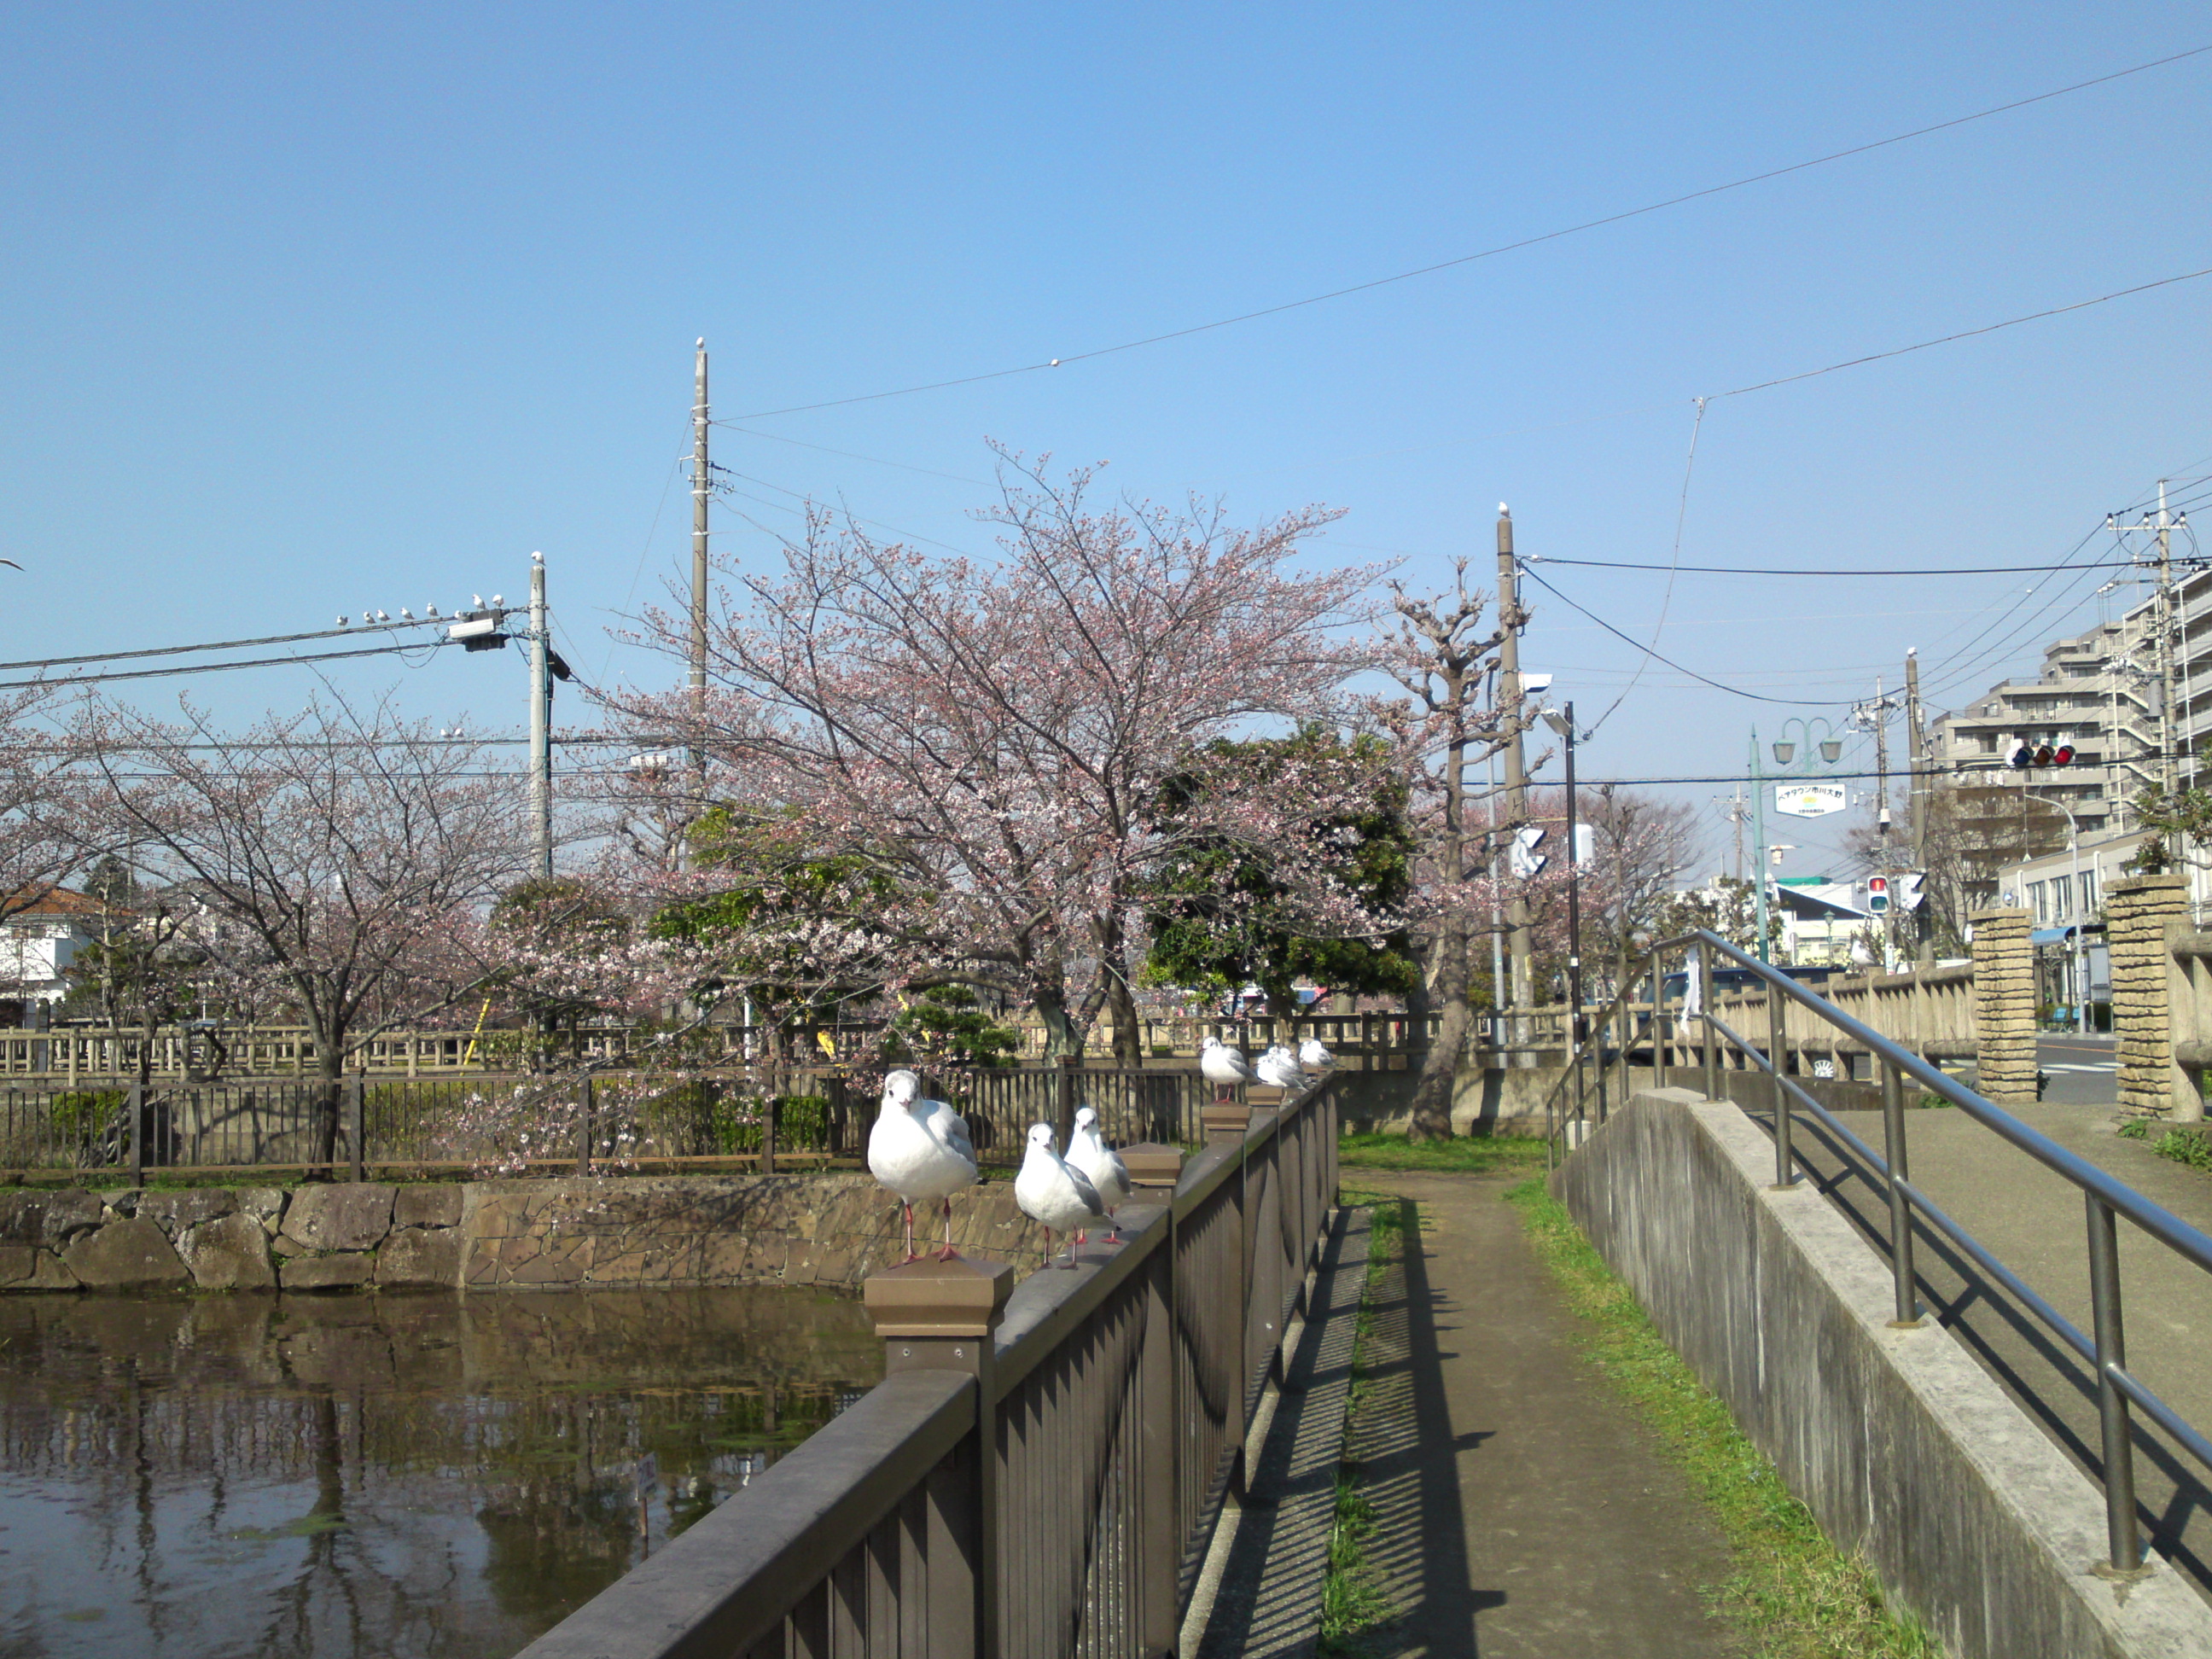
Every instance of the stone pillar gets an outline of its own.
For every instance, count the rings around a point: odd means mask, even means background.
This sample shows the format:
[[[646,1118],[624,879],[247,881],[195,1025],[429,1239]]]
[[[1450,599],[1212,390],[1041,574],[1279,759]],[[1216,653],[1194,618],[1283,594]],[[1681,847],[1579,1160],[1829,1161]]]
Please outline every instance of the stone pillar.
[[[2181,873],[2129,878],[2111,883],[2105,890],[2113,1026],[2117,1040],[2119,1099],[2124,1112],[2130,1116],[2194,1119],[2202,1114],[2197,1095],[2187,1073],[2175,1063],[2172,988],[2175,971],[2167,935],[2173,924],[2186,927],[2189,917],[2188,878]]]
[[[2020,908],[1991,908],[1972,913],[1975,1036],[1979,1093],[1999,1105],[2033,1103],[2037,1095],[2036,1022],[2032,948],[2029,942],[2030,912]]]

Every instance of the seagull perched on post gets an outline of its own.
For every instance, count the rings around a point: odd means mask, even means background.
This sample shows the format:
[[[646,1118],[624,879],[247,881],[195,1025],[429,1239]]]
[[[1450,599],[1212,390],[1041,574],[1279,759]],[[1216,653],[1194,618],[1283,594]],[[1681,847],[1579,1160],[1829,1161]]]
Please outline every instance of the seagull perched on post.
[[[1047,1262],[1053,1254],[1051,1237],[1055,1232],[1072,1234],[1067,1267],[1075,1267],[1075,1249],[1085,1241],[1085,1230],[1090,1221],[1106,1218],[1102,1197],[1087,1176],[1062,1159],[1055,1150],[1053,1127],[1040,1121],[1030,1129],[1024,1161],[1013,1187],[1018,1207],[1047,1231]]]
[[[1304,1089],[1309,1080],[1294,1051],[1285,1045],[1278,1044],[1271,1047],[1261,1055],[1255,1068],[1261,1082],[1291,1091]]]
[[[942,1201],[944,1218],[944,1247],[938,1259],[947,1261],[957,1256],[950,1235],[950,1195],[977,1182],[979,1171],[966,1121],[948,1103],[920,1097],[920,1079],[915,1073],[902,1068],[887,1075],[879,1114],[869,1136],[867,1159],[871,1174],[902,1200],[907,1254],[902,1265],[920,1259],[914,1247],[914,1206],[916,1202]]]
[[[1209,1035],[1200,1042],[1200,1067],[1202,1076],[1220,1089],[1232,1088],[1237,1085],[1258,1080],[1256,1073],[1246,1063],[1240,1048],[1223,1043],[1218,1036]]]
[[[1297,1057],[1302,1066],[1310,1071],[1318,1071],[1334,1067],[1334,1055],[1318,1038],[1308,1038],[1298,1046]]]
[[[1133,1187],[1126,1166],[1118,1152],[1106,1146],[1097,1128],[1098,1114],[1087,1104],[1078,1109],[1066,1162],[1091,1180],[1110,1219],[1129,1196]],[[1121,1243],[1117,1221],[1112,1228],[1112,1243]]]

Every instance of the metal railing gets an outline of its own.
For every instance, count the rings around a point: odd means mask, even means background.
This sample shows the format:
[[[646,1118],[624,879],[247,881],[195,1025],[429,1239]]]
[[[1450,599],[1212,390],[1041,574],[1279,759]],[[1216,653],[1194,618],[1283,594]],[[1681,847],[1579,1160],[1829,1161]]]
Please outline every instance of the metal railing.
[[[2212,1273],[2212,1238],[1821,997],[1710,933],[1701,932],[1654,945],[1597,1020],[1545,1105],[1554,1152],[1571,1152],[1625,1099],[1635,1052],[1646,1049],[1657,1087],[1676,1069],[1699,1074],[1706,1097],[1722,1100],[1723,1043],[1771,1080],[1777,1188],[1793,1188],[1799,1177],[1791,1141],[1795,1113],[1808,1112],[1871,1169],[1886,1195],[1896,1327],[1919,1325],[1912,1231],[1916,1218],[1960,1250],[2089,1366],[2096,1382],[2110,1565],[2130,1572],[2144,1560],[2134,1469],[2132,1411],[2138,1409],[2211,1472],[2212,1442],[2128,1370],[2116,1220],[2123,1217],[2185,1261]],[[2085,1200],[2093,1331],[2086,1334],[1911,1181],[1905,1091],[1906,1080],[1955,1107],[2076,1188]],[[1882,1146],[1879,1153],[1789,1074],[1785,1007],[1804,1011],[1873,1058],[1881,1073]],[[1764,1048],[1727,1024],[1712,1008],[1711,968],[1723,959],[1763,981],[1769,1027]],[[1664,994],[1669,957],[1686,960],[1688,977],[1679,1016]]]
[[[0,1081],[0,1168],[46,1177],[90,1171],[193,1174],[348,1167],[355,1176],[449,1168],[677,1170],[726,1164],[773,1169],[778,1158],[847,1164],[861,1159],[878,1105],[876,1094],[839,1072],[806,1069],[764,1077],[744,1071],[684,1073],[666,1079],[625,1073],[410,1078],[353,1073],[336,1084],[283,1079],[198,1084],[162,1078],[149,1085],[82,1080],[76,1085]],[[1028,1125],[1042,1119],[1066,1127],[1078,1104],[1092,1105],[1109,1140],[1191,1144],[1200,1139],[1201,1083],[1194,1069],[1058,1066],[934,1069],[923,1073],[924,1088],[953,1101],[967,1118],[980,1160],[998,1168],[1018,1164]]]
[[[678,1656],[983,1656],[985,1659],[1155,1659],[1171,1653],[1225,1495],[1240,1478],[1247,1430],[1329,1221],[1335,1190],[1337,1120],[1327,1079],[1279,1109],[1253,1110],[1248,1129],[1218,1139],[1185,1167],[1165,1203],[1123,1208],[1123,1245],[1073,1272],[1042,1270],[1015,1286],[993,1337],[887,1337],[887,1379],[737,1496],[524,1651],[524,1659],[673,1659]]]

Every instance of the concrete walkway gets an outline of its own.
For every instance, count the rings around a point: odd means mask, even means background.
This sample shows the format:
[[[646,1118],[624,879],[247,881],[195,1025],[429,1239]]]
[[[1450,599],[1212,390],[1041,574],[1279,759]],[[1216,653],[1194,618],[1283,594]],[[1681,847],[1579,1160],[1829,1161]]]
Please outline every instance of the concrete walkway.
[[[1909,1165],[1916,1185],[2084,1333],[2091,1331],[2085,1206],[2078,1189],[1957,1109],[1908,1112]],[[1922,1224],[1916,1234],[1916,1262],[1922,1299],[2081,1468],[2100,1475],[2100,1437],[2092,1370],[1958,1250]],[[2201,1431],[2212,1430],[2212,1278],[2123,1222],[2120,1255],[2130,1369]],[[2018,1117],[2194,1225],[2212,1231],[2212,1176],[2154,1155],[2146,1144],[2118,1137],[2112,1106],[2041,1105],[2016,1108]],[[2136,1472],[2143,1522],[2156,1547],[2203,1592],[2212,1590],[2212,1478],[2137,1415]],[[1795,1143],[1802,1164],[1887,1261],[1887,1203],[1872,1175],[1829,1132],[1801,1113]],[[1843,1113],[1847,1126],[1879,1151],[1881,1120],[1875,1112]]]
[[[1579,1330],[1501,1194],[1516,1176],[1416,1174],[1346,1168],[1346,1189],[1398,1194],[1409,1224],[1405,1263],[1384,1282],[1370,1346],[1370,1390],[1353,1433],[1378,1528],[1368,1548],[1402,1614],[1395,1628],[1368,1639],[1378,1654],[1457,1659],[1705,1659],[1732,1650],[1726,1626],[1708,1614],[1700,1590],[1730,1571],[1725,1544],[1686,1485],[1575,1345]]]

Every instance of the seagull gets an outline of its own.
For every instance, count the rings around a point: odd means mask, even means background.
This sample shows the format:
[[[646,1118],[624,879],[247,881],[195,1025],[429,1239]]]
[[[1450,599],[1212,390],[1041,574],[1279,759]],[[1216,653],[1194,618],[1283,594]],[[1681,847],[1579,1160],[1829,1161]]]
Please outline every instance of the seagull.
[[[407,621],[414,620],[411,611],[408,608],[403,606],[400,615],[403,620]]]
[[[429,618],[436,618],[439,615],[439,609],[434,604],[426,605],[425,616]]]
[[[389,621],[389,613],[380,609],[375,614],[377,622],[382,623]]]
[[[1208,1035],[1200,1044],[1200,1070],[1206,1079],[1224,1088],[1258,1080],[1256,1073],[1246,1063],[1240,1049],[1223,1043],[1218,1036]]]
[[[1067,1163],[1091,1181],[1109,1218],[1113,1217],[1129,1195],[1133,1187],[1126,1166],[1118,1152],[1106,1146],[1097,1129],[1098,1115],[1095,1109],[1085,1104],[1076,1112]],[[1112,1228],[1112,1243],[1121,1243],[1117,1221]]]
[[[1279,1088],[1293,1091],[1304,1089],[1309,1080],[1294,1051],[1285,1045],[1275,1045],[1267,1049],[1260,1058],[1255,1069],[1261,1082]]]
[[[479,593],[472,596],[474,607],[479,609],[483,607],[483,596]]]
[[[907,1252],[902,1265],[920,1259],[914,1247],[914,1206],[917,1201],[942,1200],[945,1242],[938,1259],[947,1261],[957,1256],[950,1235],[950,1195],[977,1182],[979,1170],[965,1121],[946,1103],[919,1097],[920,1080],[915,1072],[901,1069],[886,1076],[880,1112],[869,1136],[867,1165],[878,1182],[902,1199]]]
[[[1301,1065],[1309,1071],[1332,1069],[1336,1062],[1330,1050],[1316,1038],[1309,1038],[1301,1043],[1297,1051],[1297,1057]]]
[[[1067,1266],[1075,1267],[1075,1248],[1085,1241],[1085,1228],[1091,1220],[1105,1218],[1105,1209],[1099,1193],[1086,1175],[1061,1159],[1054,1147],[1054,1133],[1050,1125],[1039,1122],[1030,1129],[1024,1161],[1013,1187],[1019,1210],[1046,1229],[1048,1262],[1052,1255],[1051,1235],[1055,1232],[1073,1234]]]

